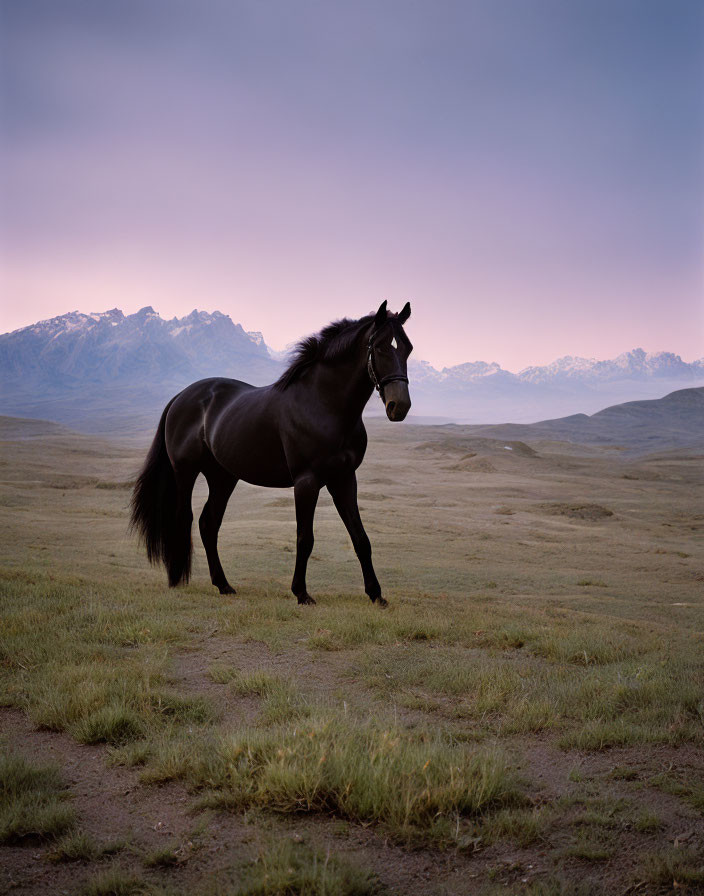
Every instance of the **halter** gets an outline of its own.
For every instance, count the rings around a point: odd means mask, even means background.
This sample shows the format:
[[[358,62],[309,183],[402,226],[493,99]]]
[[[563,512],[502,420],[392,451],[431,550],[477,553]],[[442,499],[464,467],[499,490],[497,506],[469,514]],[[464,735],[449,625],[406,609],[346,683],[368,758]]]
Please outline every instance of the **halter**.
[[[391,382],[398,381],[409,382],[408,377],[402,374],[393,373],[385,376],[380,380],[375,369],[373,355],[373,346],[375,338],[379,331],[375,331],[371,336],[368,343],[367,358],[367,370],[371,381],[374,387],[379,393],[381,400],[385,402],[383,388]]]

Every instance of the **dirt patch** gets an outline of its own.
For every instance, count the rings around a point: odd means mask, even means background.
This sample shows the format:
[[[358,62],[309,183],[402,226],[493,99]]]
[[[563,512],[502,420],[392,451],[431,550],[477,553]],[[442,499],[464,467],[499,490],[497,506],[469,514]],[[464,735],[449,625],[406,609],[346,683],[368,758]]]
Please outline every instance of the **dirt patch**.
[[[266,503],[265,506],[270,507],[293,507],[294,503],[293,496],[291,495],[279,497],[273,500]]]
[[[135,479],[129,479],[131,480],[119,481],[101,480],[94,486],[98,489],[109,490],[131,490],[135,484]]]
[[[157,788],[139,784],[139,771],[106,767],[106,747],[79,745],[65,734],[36,730],[20,711],[5,708],[0,710],[0,719],[5,745],[26,759],[39,764],[55,764],[59,766],[64,780],[72,795],[80,829],[86,831],[99,844],[119,842],[130,848],[146,853],[176,842],[188,843],[194,822],[188,811],[191,801],[182,785],[173,783]],[[41,894],[61,892],[75,892],[89,875],[83,863],[53,864],[45,858],[50,846],[36,844],[1,847],[0,892]],[[91,874],[98,869],[94,863]]]
[[[591,521],[597,521],[606,519],[614,516],[613,511],[598,504],[587,503],[581,504],[555,503],[548,503],[538,505],[541,510],[552,515],[561,515],[576,519]]]
[[[454,465],[446,468],[450,470],[464,472],[487,473],[497,473],[496,469],[487,457],[476,457],[472,454],[467,456],[472,459],[462,460]]]

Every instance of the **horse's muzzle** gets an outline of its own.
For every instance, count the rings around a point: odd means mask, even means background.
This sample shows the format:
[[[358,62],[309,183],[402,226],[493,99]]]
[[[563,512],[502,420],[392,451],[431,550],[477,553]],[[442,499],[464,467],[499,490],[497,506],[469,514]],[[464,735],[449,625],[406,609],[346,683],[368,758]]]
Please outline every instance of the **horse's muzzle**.
[[[390,383],[384,387],[384,395],[386,412],[388,419],[394,422],[398,422],[403,421],[411,407],[411,401],[409,393],[408,384],[402,381],[396,381]]]

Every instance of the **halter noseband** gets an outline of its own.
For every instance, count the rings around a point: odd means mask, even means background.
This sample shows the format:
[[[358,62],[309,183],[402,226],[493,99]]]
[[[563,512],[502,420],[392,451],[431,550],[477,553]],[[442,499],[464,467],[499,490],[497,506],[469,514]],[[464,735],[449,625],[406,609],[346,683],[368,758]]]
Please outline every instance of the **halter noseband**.
[[[390,374],[379,379],[374,365],[373,352],[374,341],[378,331],[371,334],[368,344],[367,357],[367,368],[370,379],[374,387],[379,393],[381,400],[384,401],[384,387],[390,383],[396,381],[400,381],[408,383],[409,381],[407,376],[399,373]]]

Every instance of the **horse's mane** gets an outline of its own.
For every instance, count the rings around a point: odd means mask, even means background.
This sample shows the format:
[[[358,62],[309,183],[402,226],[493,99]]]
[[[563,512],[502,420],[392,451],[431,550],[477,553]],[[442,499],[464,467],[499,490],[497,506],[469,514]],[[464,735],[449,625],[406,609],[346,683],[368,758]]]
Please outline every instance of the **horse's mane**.
[[[310,367],[319,362],[331,362],[341,358],[347,354],[355,343],[361,331],[374,320],[375,315],[371,314],[357,320],[342,319],[331,323],[315,335],[308,336],[296,345],[290,364],[273,386],[282,391],[302,376]]]

